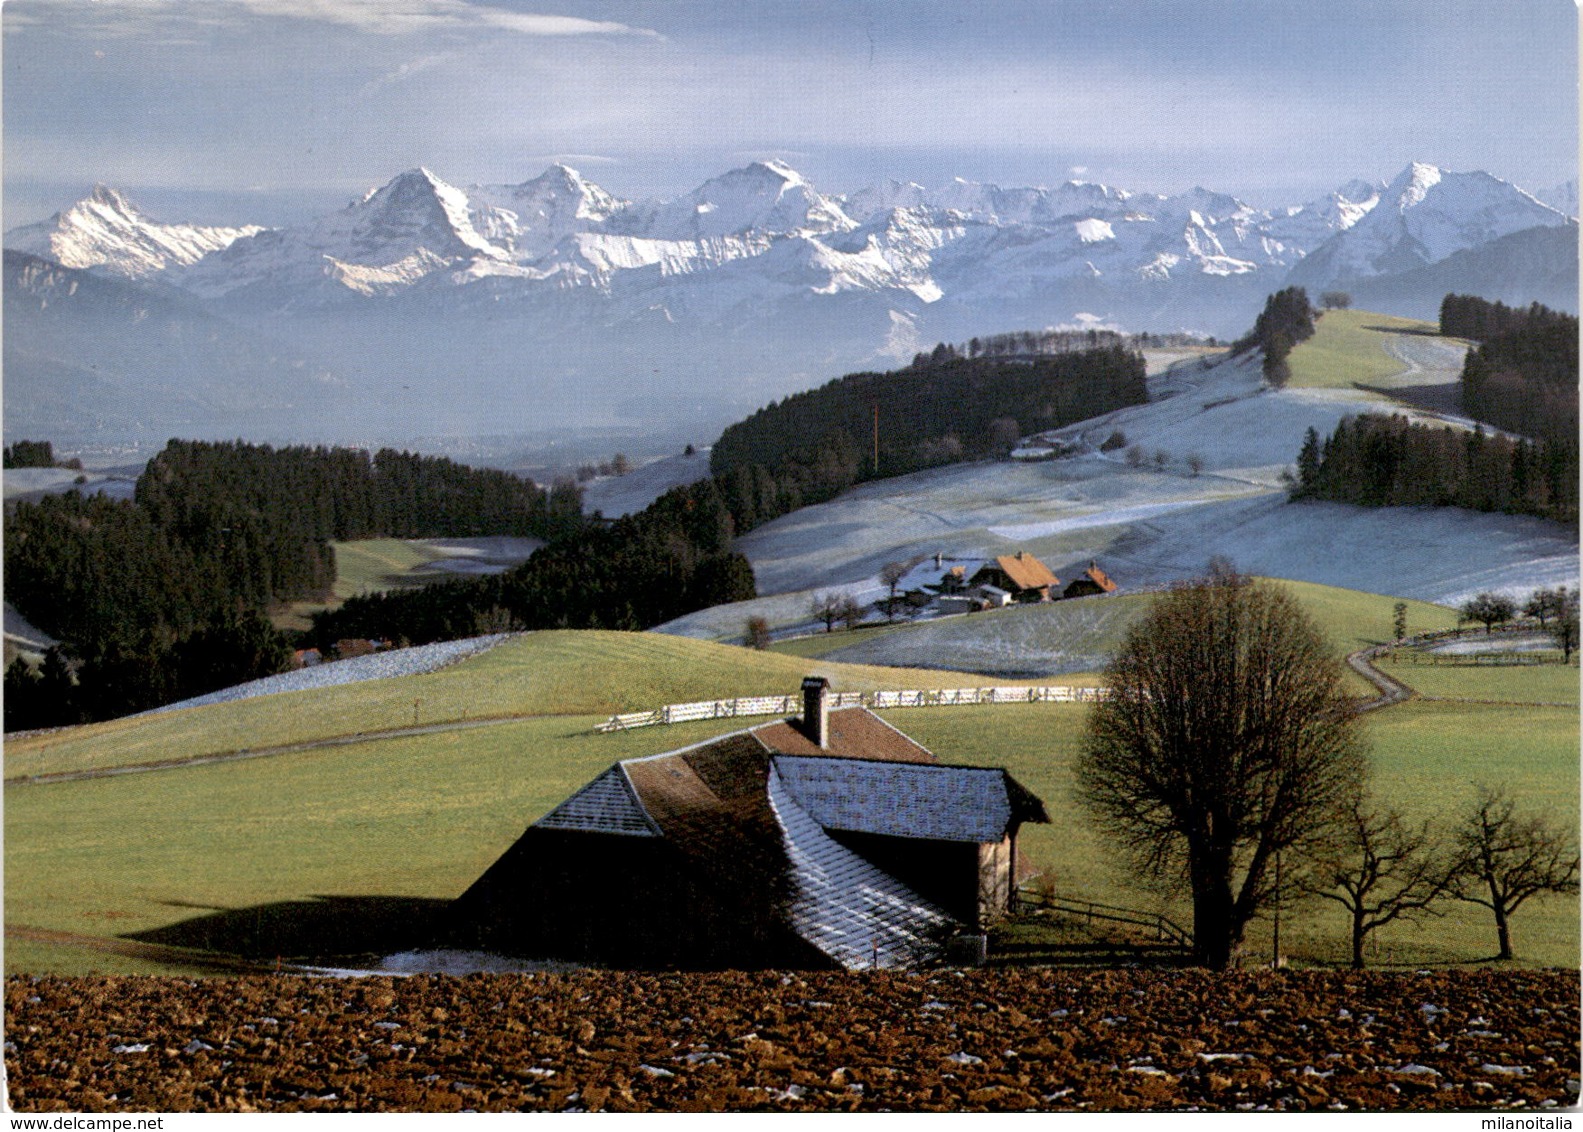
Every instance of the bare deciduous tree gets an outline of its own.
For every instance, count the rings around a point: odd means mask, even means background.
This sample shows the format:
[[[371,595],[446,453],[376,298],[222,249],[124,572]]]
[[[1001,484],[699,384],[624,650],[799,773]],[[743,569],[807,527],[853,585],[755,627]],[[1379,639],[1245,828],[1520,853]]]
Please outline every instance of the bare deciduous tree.
[[[888,620],[893,620],[897,598],[897,586],[906,575],[910,568],[909,562],[893,561],[882,566],[879,576],[882,583],[888,587],[888,595],[885,607]]]
[[[1576,894],[1579,890],[1579,850],[1575,837],[1543,814],[1520,814],[1504,787],[1478,786],[1474,808],[1455,833],[1456,863],[1450,883],[1452,896],[1490,909],[1496,923],[1499,950],[1496,959],[1508,960],[1513,957],[1509,919],[1529,898],[1549,894]]]
[[[1341,665],[1316,627],[1285,591],[1218,564],[1209,577],[1177,587],[1156,599],[1149,612],[1129,629],[1105,677],[1111,695],[1093,708],[1077,771],[1080,798],[1143,876],[1187,884],[1192,897],[1195,959],[1215,969],[1228,966],[1250,920],[1277,897],[1271,866],[1278,851],[1301,858],[1331,835],[1362,788],[1363,756],[1351,699],[1344,689]]]
[[[842,594],[835,592],[823,592],[814,595],[810,601],[809,612],[815,618],[823,622],[827,633],[832,632],[835,622],[841,618]]]
[[[1435,853],[1429,823],[1410,828],[1397,810],[1370,808],[1360,796],[1349,808],[1345,830],[1326,850],[1317,855],[1310,872],[1300,885],[1304,892],[1338,903],[1348,911],[1351,930],[1351,967],[1363,969],[1366,937],[1376,930],[1398,920],[1410,921],[1439,913],[1432,907],[1447,891],[1449,865]]]

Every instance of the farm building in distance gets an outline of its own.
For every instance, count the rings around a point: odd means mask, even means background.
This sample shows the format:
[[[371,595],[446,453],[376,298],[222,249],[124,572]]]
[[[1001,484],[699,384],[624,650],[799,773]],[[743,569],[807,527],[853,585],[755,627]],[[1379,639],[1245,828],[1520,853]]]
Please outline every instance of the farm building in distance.
[[[1060,579],[1036,556],[1022,551],[992,558],[974,557],[954,558],[939,553],[915,563],[899,581],[896,589],[914,606],[933,605],[948,611],[995,608],[1018,602],[1039,602],[1114,592],[1118,587],[1094,562],[1062,591]]]
[[[1063,598],[1071,598],[1116,592],[1117,586],[1098,566],[1096,561],[1090,561],[1088,568],[1068,585],[1062,594]]]
[[[458,943],[511,954],[636,968],[909,967],[943,958],[954,936],[975,936],[1009,909],[1016,885],[1017,832],[1022,823],[1049,821],[1042,802],[1002,769],[948,765],[865,708],[828,709],[826,680],[804,680],[804,716],[747,729],[672,753],[619,761],[534,824],[455,903]]]

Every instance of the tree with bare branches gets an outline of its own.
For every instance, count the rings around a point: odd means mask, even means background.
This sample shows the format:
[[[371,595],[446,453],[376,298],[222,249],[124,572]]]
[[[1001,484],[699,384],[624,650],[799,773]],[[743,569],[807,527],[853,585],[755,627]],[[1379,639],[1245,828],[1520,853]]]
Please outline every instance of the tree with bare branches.
[[[902,561],[892,561],[883,565],[878,578],[888,587],[888,594],[885,605],[887,620],[893,620],[896,606],[898,585],[910,570],[912,564]]]
[[[809,612],[816,619],[823,622],[827,633],[833,632],[833,625],[842,617],[842,593],[826,591],[816,594],[810,599]]]
[[[1513,959],[1509,919],[1529,898],[1551,894],[1577,894],[1579,890],[1579,850],[1576,837],[1545,814],[1521,814],[1504,787],[1479,786],[1473,809],[1453,835],[1457,856],[1450,891],[1458,899],[1490,908],[1495,921],[1499,948],[1497,960]]]
[[[1333,833],[1362,789],[1364,761],[1352,699],[1345,689],[1342,666],[1315,625],[1282,588],[1238,575],[1228,564],[1216,563],[1209,576],[1168,590],[1128,631],[1106,674],[1109,696],[1094,707],[1076,770],[1080,799],[1141,875],[1163,884],[1186,883],[1193,905],[1195,959],[1216,970],[1228,967],[1250,921],[1278,898],[1272,867],[1277,853],[1305,859]]]
[[[1335,841],[1316,857],[1310,873],[1298,886],[1306,893],[1340,904],[1348,913],[1351,930],[1351,967],[1363,969],[1365,941],[1372,932],[1397,920],[1411,921],[1440,913],[1433,907],[1447,892],[1449,866],[1435,851],[1429,823],[1411,828],[1397,810],[1370,807],[1361,796],[1350,805],[1345,827]]]

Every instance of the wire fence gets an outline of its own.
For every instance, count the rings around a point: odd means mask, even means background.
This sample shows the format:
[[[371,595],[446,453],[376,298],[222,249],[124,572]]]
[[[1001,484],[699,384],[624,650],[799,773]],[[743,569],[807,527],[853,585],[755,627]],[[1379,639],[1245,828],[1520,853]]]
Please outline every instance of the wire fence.
[[[830,693],[826,701],[831,709],[859,706],[875,709],[1042,703],[1093,703],[1105,698],[1105,688],[1042,685],[1029,686]],[[651,710],[614,715],[595,730],[602,733],[701,720],[796,714],[803,708],[800,694],[777,696],[746,697],[666,705]]]

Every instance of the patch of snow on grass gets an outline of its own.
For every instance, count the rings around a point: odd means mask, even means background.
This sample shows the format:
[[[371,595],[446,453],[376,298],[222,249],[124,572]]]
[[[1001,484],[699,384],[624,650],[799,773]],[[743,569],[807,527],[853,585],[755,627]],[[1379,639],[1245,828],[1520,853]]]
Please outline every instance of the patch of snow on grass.
[[[274,694],[323,688],[369,680],[430,673],[488,650],[508,638],[510,633],[480,637],[387,651],[318,665],[249,682],[157,708],[141,714],[148,715]]]

